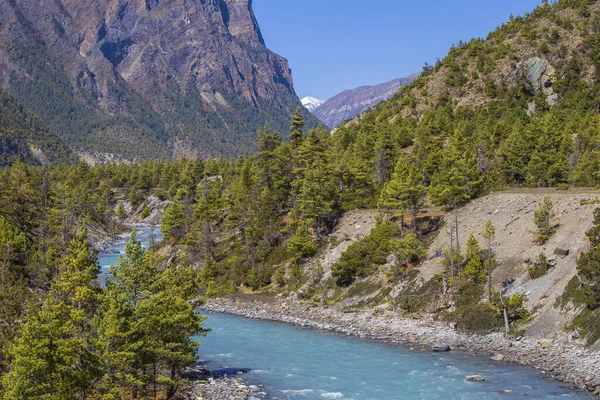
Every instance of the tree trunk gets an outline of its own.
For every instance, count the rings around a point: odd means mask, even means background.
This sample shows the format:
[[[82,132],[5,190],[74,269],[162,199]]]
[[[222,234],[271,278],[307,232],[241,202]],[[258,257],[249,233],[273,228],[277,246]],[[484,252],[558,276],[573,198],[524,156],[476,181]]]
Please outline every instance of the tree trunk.
[[[453,227],[451,226],[449,230],[450,240],[450,253],[451,271],[451,275],[454,279],[455,275],[454,248],[453,236],[454,237],[453,231],[454,231]]]
[[[459,234],[458,213],[455,209],[455,223],[456,241],[456,250],[457,254],[460,254]]]
[[[442,277],[443,289],[443,293],[444,295],[447,294],[448,290],[448,286],[446,277],[444,274]]]
[[[500,297],[503,307],[503,314],[505,325],[505,329],[507,333],[508,333],[510,329],[508,316],[507,312],[507,308],[503,298],[503,294],[501,292]]]

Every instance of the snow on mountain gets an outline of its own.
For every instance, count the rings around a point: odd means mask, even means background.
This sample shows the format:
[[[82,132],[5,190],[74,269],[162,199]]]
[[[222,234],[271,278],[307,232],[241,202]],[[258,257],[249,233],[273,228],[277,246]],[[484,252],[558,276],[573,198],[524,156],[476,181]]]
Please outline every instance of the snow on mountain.
[[[324,101],[315,98],[310,96],[308,96],[301,99],[301,104],[311,112],[316,109],[324,103]]]

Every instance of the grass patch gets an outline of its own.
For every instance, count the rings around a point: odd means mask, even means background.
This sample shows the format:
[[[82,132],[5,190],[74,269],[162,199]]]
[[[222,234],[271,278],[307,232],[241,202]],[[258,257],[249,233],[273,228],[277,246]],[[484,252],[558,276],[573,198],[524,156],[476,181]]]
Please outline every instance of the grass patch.
[[[381,287],[379,283],[373,282],[357,282],[348,289],[346,293],[346,297],[349,298],[368,295],[377,292]]]

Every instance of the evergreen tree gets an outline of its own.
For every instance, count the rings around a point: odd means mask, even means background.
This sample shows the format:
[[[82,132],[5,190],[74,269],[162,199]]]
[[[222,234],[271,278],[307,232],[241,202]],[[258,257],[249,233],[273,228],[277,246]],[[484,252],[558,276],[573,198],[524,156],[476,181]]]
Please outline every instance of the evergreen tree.
[[[433,175],[429,192],[430,196],[437,204],[444,205],[454,208],[463,204],[472,198],[476,197],[482,193],[484,186],[483,184],[484,176],[477,162],[476,151],[472,148],[473,144],[468,142],[464,132],[457,130],[455,134],[450,138],[448,146],[444,150],[444,157],[437,172]]]
[[[298,167],[295,172],[298,178],[291,184],[298,189],[298,196],[294,211],[295,215],[315,226],[320,240],[324,232],[323,228],[327,218],[333,211],[337,201],[335,178],[331,169],[331,157],[328,147],[328,132],[320,127],[310,131],[307,139],[300,148],[298,154]]]
[[[173,201],[165,210],[161,222],[161,230],[166,240],[170,241],[178,244],[185,235],[185,223],[186,217],[184,211],[184,205],[177,201]]]
[[[488,298],[491,299],[492,295],[492,272],[496,266],[496,260],[494,256],[493,249],[494,242],[496,233],[496,229],[491,220],[488,220],[485,225],[484,229],[481,234],[486,240],[486,252],[484,262],[485,260],[485,268],[487,276],[488,288]]]
[[[483,281],[486,276],[481,255],[482,250],[476,238],[471,234],[468,239],[465,257],[466,257],[466,264],[462,273],[462,275],[468,279],[476,282]]]
[[[534,222],[537,226],[537,230],[535,233],[537,238],[541,243],[545,243],[555,232],[555,227],[551,224],[553,224],[553,219],[555,216],[554,205],[549,196],[546,196],[534,211]]]
[[[294,113],[291,118],[290,135],[290,142],[293,148],[297,150],[303,142],[305,136],[302,130],[304,127],[305,123],[302,117],[301,111],[301,107],[297,107]]]
[[[94,325],[99,315],[101,297],[98,280],[99,268],[95,257],[88,249],[84,234],[79,236],[72,244],[61,266],[59,278],[39,310],[30,309],[19,336],[10,351],[13,359],[10,372],[4,376],[3,383],[5,390],[4,399],[38,399],[75,400],[84,398],[91,393],[100,362],[97,356]]]
[[[169,400],[183,384],[183,370],[195,362],[198,343],[192,340],[193,336],[206,333],[202,328],[203,318],[194,311],[193,297],[197,297],[197,288],[192,284],[198,279],[192,269],[169,267],[161,273],[154,265],[155,261],[150,253],[144,252],[134,232],[125,250],[125,256],[120,258],[118,265],[110,268],[114,279],[107,283],[105,311],[100,331],[106,374],[103,380],[103,393],[115,396],[114,387],[127,388],[131,399],[139,399],[164,393]]]
[[[409,160],[402,156],[398,161],[395,168],[390,182],[385,185],[381,193],[379,203],[380,207],[399,209],[403,212],[408,209],[412,214],[413,231],[416,231],[417,216],[424,204],[426,189],[422,182],[423,176],[417,167]]]

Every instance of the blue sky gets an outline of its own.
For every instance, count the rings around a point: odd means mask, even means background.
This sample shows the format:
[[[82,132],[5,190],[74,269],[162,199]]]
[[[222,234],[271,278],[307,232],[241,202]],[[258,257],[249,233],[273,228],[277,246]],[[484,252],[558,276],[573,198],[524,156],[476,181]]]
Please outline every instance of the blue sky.
[[[541,0],[434,0],[424,1],[378,0],[253,0],[254,10],[267,45],[272,50],[288,59],[293,72],[296,92],[301,98],[310,95],[324,100],[344,90],[363,85],[381,83],[419,71],[425,61],[433,63],[437,57],[443,58],[452,44],[461,40],[466,41],[473,37],[482,37],[509,18],[510,14],[521,15],[541,4]]]

